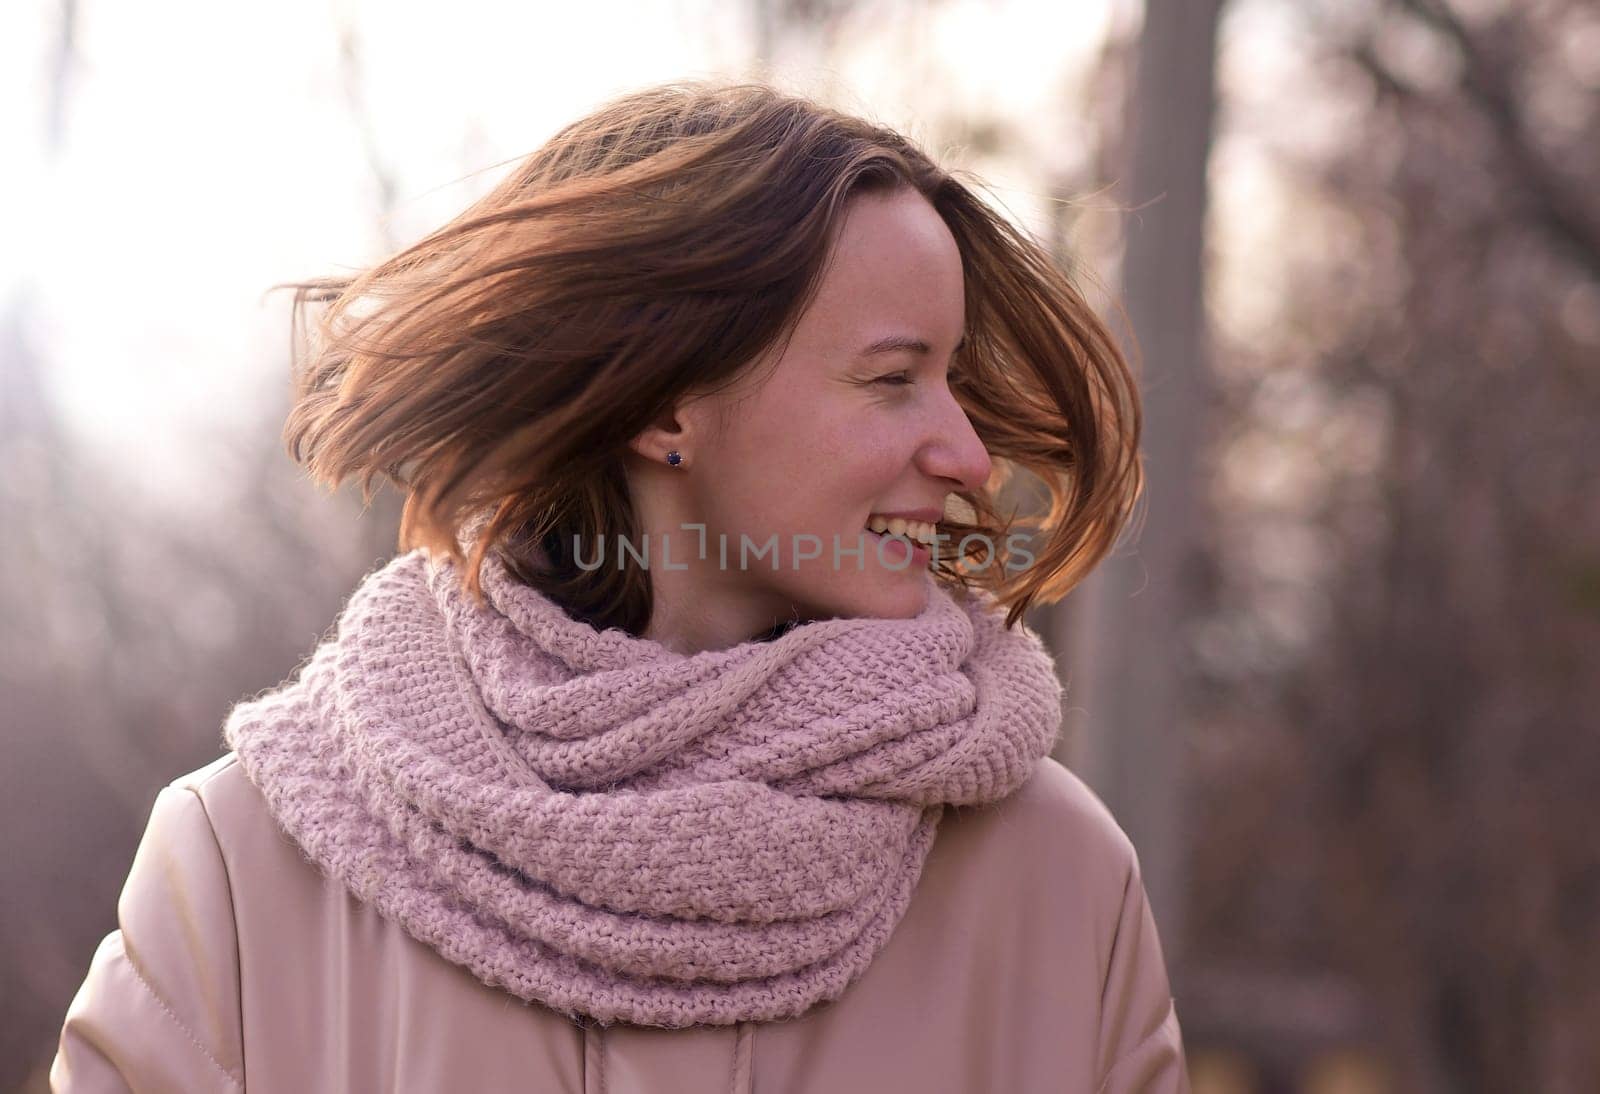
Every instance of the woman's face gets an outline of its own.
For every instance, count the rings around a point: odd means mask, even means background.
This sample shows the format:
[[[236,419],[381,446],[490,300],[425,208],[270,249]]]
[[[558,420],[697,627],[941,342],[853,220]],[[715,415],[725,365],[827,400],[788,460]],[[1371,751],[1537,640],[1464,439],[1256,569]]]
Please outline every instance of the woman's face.
[[[732,388],[680,404],[669,426],[645,432],[634,446],[642,458],[630,466],[635,498],[650,544],[653,588],[663,614],[698,620],[690,629],[728,632],[702,636],[701,647],[742,641],[784,620],[843,616],[908,617],[922,610],[929,590],[926,553],[911,554],[900,541],[881,541],[865,529],[873,515],[924,509],[941,514],[949,492],[983,485],[992,461],[948,386],[948,373],[965,325],[962,263],[956,241],[930,203],[914,190],[859,195],[851,199],[820,289],[776,363],[762,361]],[[671,540],[670,565],[687,564],[687,570],[664,569],[657,555],[663,533]],[[673,448],[683,454],[684,467],[672,468],[663,458]],[[892,338],[912,346],[865,351]],[[705,525],[704,560],[699,532],[679,524]],[[741,535],[752,545],[741,566]],[[776,551],[754,556],[774,536]]]

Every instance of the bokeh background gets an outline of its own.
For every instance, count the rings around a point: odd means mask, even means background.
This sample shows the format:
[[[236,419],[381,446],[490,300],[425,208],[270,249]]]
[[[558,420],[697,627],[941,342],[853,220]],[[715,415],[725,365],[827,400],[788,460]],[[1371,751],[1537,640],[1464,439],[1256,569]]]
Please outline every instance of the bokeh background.
[[[1053,248],[1140,358],[1149,487],[1138,524],[1088,584],[1028,619],[1057,649],[1072,708],[1060,755],[1106,799],[1137,844],[1169,961],[1197,1092],[1592,1091],[1600,1087],[1600,236],[1600,2],[1583,0],[687,0],[531,4],[10,0],[0,15],[0,553],[0,1090],[42,1091],[62,1015],[103,933],[157,788],[221,752],[220,722],[233,701],[279,683],[307,656],[361,575],[393,555],[399,498],[319,491],[298,473],[278,439],[288,400],[288,297],[270,284],[364,266],[449,219],[564,123],[625,88],[692,75],[762,77],[904,129],[949,165],[981,176],[991,200]]]

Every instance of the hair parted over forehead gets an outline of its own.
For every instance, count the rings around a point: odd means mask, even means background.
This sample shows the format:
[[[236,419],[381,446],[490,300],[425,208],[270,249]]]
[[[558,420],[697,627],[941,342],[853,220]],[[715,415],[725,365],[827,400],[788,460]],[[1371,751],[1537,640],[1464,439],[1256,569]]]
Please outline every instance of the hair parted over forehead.
[[[1060,600],[1113,547],[1143,487],[1138,445],[1142,417],[1134,379],[1111,334],[1052,256],[901,134],[764,84],[692,79],[623,94],[559,131],[481,199],[427,237],[354,276],[294,282],[293,331],[302,331],[306,304],[326,305],[311,339],[296,338],[295,401],[282,432],[291,456],[330,489],[359,476],[365,501],[383,478],[405,493],[398,548],[424,547],[462,563],[467,591],[480,600],[479,566],[494,549],[515,574],[593,625],[642,633],[652,613],[649,574],[638,566],[579,568],[569,546],[640,533],[623,469],[629,442],[685,394],[727,385],[785,340],[817,290],[848,199],[862,191],[913,188],[933,205],[959,245],[965,282],[967,338],[951,369],[950,385],[994,463],[990,483],[967,494],[971,521],[946,521],[955,542],[970,531],[988,539],[937,570],[939,579],[988,588],[1008,610],[1008,627],[1033,603]],[[1001,514],[996,494],[1018,468],[1037,477],[1050,497],[1044,513]],[[1022,530],[1033,562],[1007,568],[1004,543]],[[474,518],[484,523],[466,556],[458,536]],[[534,567],[536,545],[551,565]]]

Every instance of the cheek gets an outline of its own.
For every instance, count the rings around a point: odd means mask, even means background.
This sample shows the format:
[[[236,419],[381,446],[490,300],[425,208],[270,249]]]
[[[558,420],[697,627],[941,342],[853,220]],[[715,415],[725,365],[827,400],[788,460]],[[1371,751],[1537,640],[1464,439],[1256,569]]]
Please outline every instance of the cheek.
[[[842,449],[850,452],[853,461],[863,466],[880,466],[907,463],[913,453],[918,433],[909,415],[885,410],[879,412],[860,415],[847,430],[841,430],[835,441]]]
[[[912,451],[901,436],[889,429],[860,430],[856,429],[832,434],[822,438],[818,447],[820,463],[815,471],[815,481],[846,506],[880,501],[904,475]]]
[[[916,431],[908,427],[908,415],[818,398],[813,392],[783,392],[775,387],[744,406],[724,454],[730,470],[748,489],[764,495],[768,504],[813,515],[823,511],[852,510],[884,499],[904,475],[914,455]],[[774,486],[785,492],[784,498],[771,495]]]
[[[732,424],[726,446],[728,453],[748,462],[766,464],[801,454],[814,443],[815,431],[807,428],[807,421],[817,416],[799,399],[785,399],[780,392],[765,392],[762,396],[747,401],[732,412]]]

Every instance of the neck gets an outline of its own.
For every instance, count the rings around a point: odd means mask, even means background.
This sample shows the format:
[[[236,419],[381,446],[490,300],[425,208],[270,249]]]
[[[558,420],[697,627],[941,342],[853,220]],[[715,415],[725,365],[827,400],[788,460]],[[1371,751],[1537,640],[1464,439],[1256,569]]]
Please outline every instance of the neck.
[[[655,570],[651,572],[653,605],[650,622],[642,636],[680,654],[691,655],[704,651],[726,649],[748,641],[765,641],[776,637],[803,620],[798,608],[793,605],[751,602],[743,598],[703,588],[695,567],[685,571]]]

